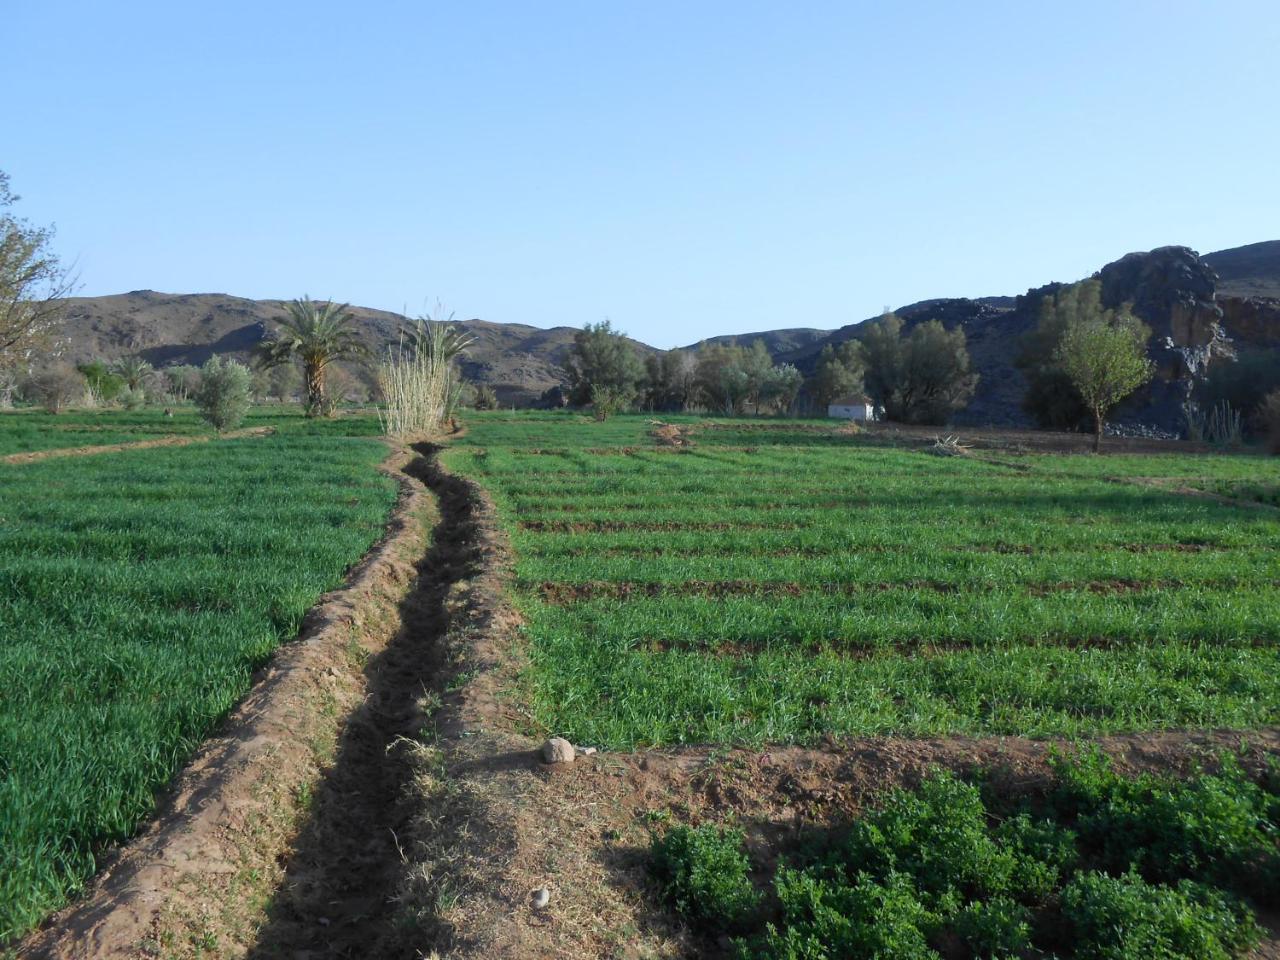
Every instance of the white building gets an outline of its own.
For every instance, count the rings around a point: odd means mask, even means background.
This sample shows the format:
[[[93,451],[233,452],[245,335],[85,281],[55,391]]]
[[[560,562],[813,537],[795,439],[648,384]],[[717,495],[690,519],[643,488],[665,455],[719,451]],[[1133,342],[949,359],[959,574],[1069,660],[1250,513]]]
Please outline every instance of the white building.
[[[877,419],[875,405],[866,395],[857,394],[838,398],[828,405],[827,416],[831,418],[839,418],[860,421],[871,421]]]

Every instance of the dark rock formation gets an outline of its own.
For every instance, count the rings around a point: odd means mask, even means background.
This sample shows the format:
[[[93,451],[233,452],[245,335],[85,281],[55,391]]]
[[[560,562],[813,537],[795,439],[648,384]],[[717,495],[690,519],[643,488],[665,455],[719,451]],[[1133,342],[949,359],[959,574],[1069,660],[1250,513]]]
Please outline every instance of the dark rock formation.
[[[1186,247],[1170,246],[1143,253],[1133,253],[1103,267],[1096,276],[1101,280],[1103,304],[1111,308],[1126,305],[1153,330],[1150,352],[1157,369],[1154,380],[1122,408],[1120,419],[1138,422],[1176,432],[1184,424],[1184,412],[1196,383],[1204,377],[1213,361],[1233,356],[1222,325],[1222,311],[1216,302],[1217,275],[1195,252]]]

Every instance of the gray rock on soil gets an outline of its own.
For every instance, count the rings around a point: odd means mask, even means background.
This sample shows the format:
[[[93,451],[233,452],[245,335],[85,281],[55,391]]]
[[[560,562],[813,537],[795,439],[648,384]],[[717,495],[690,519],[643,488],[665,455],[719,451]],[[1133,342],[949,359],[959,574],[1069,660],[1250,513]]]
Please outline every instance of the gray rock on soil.
[[[543,746],[541,752],[543,761],[548,764],[571,763],[575,758],[576,752],[574,746],[565,739],[557,737],[549,739]]]

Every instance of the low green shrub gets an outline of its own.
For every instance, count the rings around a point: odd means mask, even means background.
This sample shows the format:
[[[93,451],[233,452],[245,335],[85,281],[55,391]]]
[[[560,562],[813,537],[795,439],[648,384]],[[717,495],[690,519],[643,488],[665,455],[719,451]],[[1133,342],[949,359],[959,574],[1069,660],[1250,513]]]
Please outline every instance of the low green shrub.
[[[775,891],[783,910],[783,926],[767,925],[764,934],[753,942],[738,942],[739,960],[816,960],[822,958],[864,957],[900,960],[937,960],[938,954],[928,946],[927,933],[937,925],[937,918],[923,906],[910,876],[893,871],[881,882],[862,872],[850,883],[822,879],[814,873],[782,867],[775,878]]]
[[[670,902],[680,913],[693,920],[717,922],[728,928],[736,927],[758,903],[759,897],[749,878],[749,862],[743,850],[743,836],[740,831],[708,824],[694,829],[682,826],[674,828],[661,837],[654,836],[652,847],[655,872]]]
[[[1148,880],[1171,882],[1185,877],[1205,881],[1273,902],[1280,893],[1280,853],[1277,849],[1277,800],[1260,785],[1250,780],[1231,756],[1223,756],[1221,771],[1181,780],[1150,776],[1126,778],[1115,772],[1102,754],[1095,752],[1055,763],[1060,782],[1054,798],[1061,817],[1074,816],[1082,844],[1096,863],[1114,874],[1135,869]]]
[[[970,902],[955,915],[954,932],[966,945],[974,956],[994,958],[1014,958],[1022,956],[1031,944],[1030,909],[1006,896],[983,901]]]
[[[1094,871],[1081,873],[1062,890],[1061,911],[1072,929],[1076,957],[1086,960],[1148,960],[1154,958],[1197,960],[1228,960],[1253,944],[1260,934],[1251,914],[1227,896],[1206,886],[1183,880],[1176,888],[1149,884],[1133,872],[1117,877]]]

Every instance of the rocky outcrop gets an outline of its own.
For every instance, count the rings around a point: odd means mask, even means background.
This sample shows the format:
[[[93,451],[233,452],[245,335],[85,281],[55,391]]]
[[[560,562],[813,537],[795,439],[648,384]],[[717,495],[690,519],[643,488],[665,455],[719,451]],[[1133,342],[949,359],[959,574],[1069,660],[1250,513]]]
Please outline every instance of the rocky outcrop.
[[[1280,298],[1242,297],[1224,297],[1217,301],[1223,312],[1223,325],[1233,345],[1237,347],[1250,347],[1266,349],[1280,349]]]
[[[1184,246],[1167,246],[1144,253],[1132,253],[1103,267],[1096,276],[1101,280],[1104,305],[1114,308],[1126,305],[1152,329],[1150,353],[1156,368],[1155,379],[1120,410],[1121,418],[1176,433],[1183,428],[1185,410],[1197,382],[1203,379],[1214,361],[1230,360],[1233,355],[1222,321],[1224,313],[1216,301],[1217,274],[1194,251]]]

